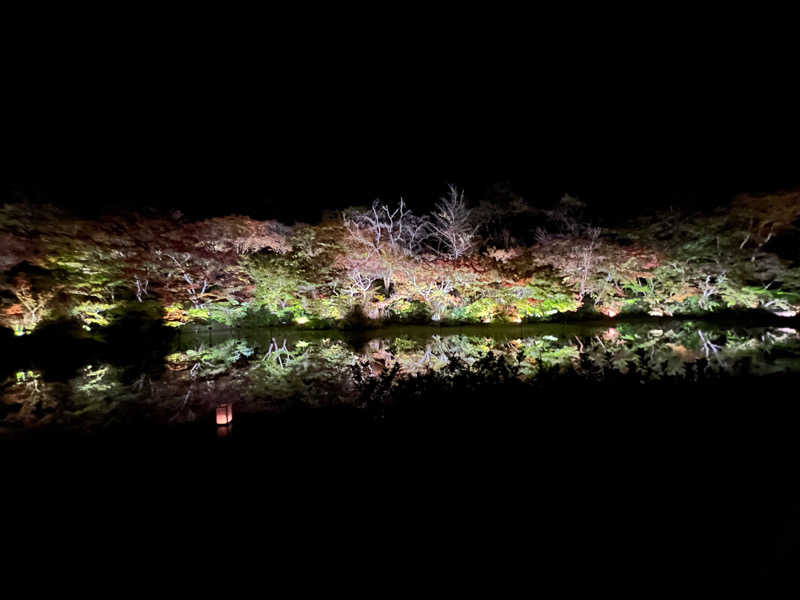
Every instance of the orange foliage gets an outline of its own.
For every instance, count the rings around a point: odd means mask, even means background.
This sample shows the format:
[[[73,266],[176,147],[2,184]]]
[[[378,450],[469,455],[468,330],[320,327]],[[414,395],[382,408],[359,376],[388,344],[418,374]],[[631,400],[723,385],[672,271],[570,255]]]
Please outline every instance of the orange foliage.
[[[690,297],[699,293],[699,290],[693,287],[690,287],[679,293],[667,298],[667,302],[675,302],[682,303],[686,298]]]
[[[4,310],[4,315],[8,317],[17,316],[22,316],[24,313],[24,308],[22,304],[17,303],[9,307]]]

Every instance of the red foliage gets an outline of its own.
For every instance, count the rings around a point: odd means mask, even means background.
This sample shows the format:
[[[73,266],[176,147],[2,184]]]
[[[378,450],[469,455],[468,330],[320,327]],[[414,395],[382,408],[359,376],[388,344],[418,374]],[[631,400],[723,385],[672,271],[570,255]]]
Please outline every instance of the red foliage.
[[[10,306],[3,311],[6,317],[21,316],[24,314],[24,308],[22,304],[17,303]]]

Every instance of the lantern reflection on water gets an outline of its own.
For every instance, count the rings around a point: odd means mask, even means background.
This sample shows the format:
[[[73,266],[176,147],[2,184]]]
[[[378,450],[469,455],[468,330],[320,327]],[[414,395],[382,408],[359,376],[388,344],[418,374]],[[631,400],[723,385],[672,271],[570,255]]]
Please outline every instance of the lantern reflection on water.
[[[224,426],[220,426],[216,428],[217,435],[217,439],[220,440],[228,439],[231,434],[232,425],[229,424]]]
[[[221,426],[231,424],[233,417],[232,408],[232,404],[228,403],[224,403],[217,406],[216,413],[216,424]]]

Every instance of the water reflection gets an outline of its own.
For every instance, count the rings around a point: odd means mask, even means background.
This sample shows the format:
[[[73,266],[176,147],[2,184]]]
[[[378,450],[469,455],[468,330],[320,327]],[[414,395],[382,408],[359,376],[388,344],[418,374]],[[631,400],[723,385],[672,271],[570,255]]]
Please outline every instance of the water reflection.
[[[182,336],[163,360],[163,369],[146,371],[143,367],[94,363],[85,365],[71,378],[56,381],[35,370],[20,371],[3,381],[0,408],[0,436],[45,427],[86,430],[130,423],[186,423],[207,419],[220,425],[218,435],[228,435],[235,410],[237,414],[280,412],[297,398],[315,407],[355,403],[362,385],[391,371],[402,377],[440,369],[468,368],[489,354],[502,357],[522,379],[537,377],[541,372],[576,372],[588,377],[608,377],[609,373],[624,375],[634,371],[640,377],[654,380],[689,376],[687,366],[702,361],[704,368],[724,373],[744,368],[753,376],[800,370],[800,337],[795,329],[780,327],[723,327],[705,323],[617,323],[613,327],[569,326],[516,327],[497,329],[446,329],[412,328],[361,333],[290,331],[252,331],[237,335],[203,334]]]

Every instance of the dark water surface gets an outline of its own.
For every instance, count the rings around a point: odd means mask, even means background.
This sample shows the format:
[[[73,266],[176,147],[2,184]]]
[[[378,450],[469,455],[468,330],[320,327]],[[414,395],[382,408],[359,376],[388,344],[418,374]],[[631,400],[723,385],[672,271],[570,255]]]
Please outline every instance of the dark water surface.
[[[133,338],[123,353],[118,346],[84,355],[33,354],[3,382],[0,409],[0,451],[7,467],[21,471],[28,480],[5,478],[15,495],[7,514],[16,514],[26,489],[44,507],[37,515],[77,510],[107,508],[117,525],[153,512],[166,520],[169,532],[185,519],[192,535],[245,516],[248,528],[262,517],[270,526],[266,539],[276,539],[278,525],[288,528],[287,540],[328,539],[352,539],[358,530],[372,531],[363,548],[388,539],[415,543],[415,560],[440,567],[443,554],[482,569],[497,558],[535,577],[550,577],[560,582],[629,585],[646,592],[701,579],[716,588],[745,581],[792,581],[796,571],[798,514],[800,335],[791,327],[660,320],[618,323],[460,328],[405,327],[362,332],[278,330],[215,332],[186,330],[167,342]],[[215,424],[220,407],[233,418],[227,427]]]
[[[62,370],[69,357],[39,367],[35,357],[4,380],[0,408],[0,437],[13,438],[39,432],[99,432],[122,425],[206,424],[215,432],[216,408],[229,404],[236,423],[240,416],[284,413],[288,406],[319,407],[356,407],[360,391],[356,370],[365,378],[377,377],[397,364],[399,378],[452,366],[454,360],[469,366],[489,354],[504,357],[524,381],[534,381],[542,370],[566,372],[602,369],[616,376],[633,375],[644,383],[679,377],[699,363],[713,375],[746,375],[751,383],[761,377],[800,373],[800,337],[794,328],[679,321],[642,321],[615,324],[547,324],[507,327],[438,328],[401,327],[359,332],[294,330],[287,329],[216,332],[186,330],[154,353],[145,340],[136,340],[138,352],[95,352],[88,361]],[[752,402],[786,398],[783,392],[764,389]]]

